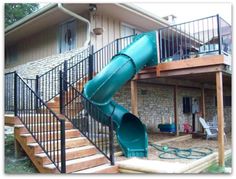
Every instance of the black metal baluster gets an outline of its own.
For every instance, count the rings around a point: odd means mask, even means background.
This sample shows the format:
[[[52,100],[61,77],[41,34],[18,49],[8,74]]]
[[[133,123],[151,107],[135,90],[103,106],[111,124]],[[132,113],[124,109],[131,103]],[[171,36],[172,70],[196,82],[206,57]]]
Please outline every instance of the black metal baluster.
[[[162,30],[160,30],[159,33],[159,38],[160,48],[159,46],[160,50],[160,61],[161,63],[163,59],[163,55],[162,50],[163,52],[162,47]]]
[[[191,53],[192,48],[191,43],[192,39],[191,38],[191,25],[190,24],[192,23],[188,23],[188,27],[189,33],[188,32],[189,37],[188,41],[189,39],[189,52],[186,54],[190,57],[187,58],[191,58],[192,57],[188,54]]]
[[[172,47],[172,52],[171,56],[175,55],[174,54],[174,31],[173,33],[174,29],[175,28],[171,28],[171,32],[172,42],[171,41]]]
[[[217,29],[218,43],[218,51],[220,55],[221,53],[221,48],[222,42],[221,35],[221,31],[220,26],[221,28],[220,23],[220,18],[218,13],[217,16]]]
[[[208,50],[211,51],[210,46],[210,40],[209,27],[209,18],[206,19],[207,23],[207,37],[208,35],[207,39],[208,45]]]
[[[111,165],[114,165],[114,147],[113,143],[114,145],[113,134],[113,122],[110,116],[109,119],[110,123],[109,128],[109,142],[110,146],[109,144],[110,152],[110,157]]]
[[[193,23],[193,42],[194,44],[193,45],[196,50],[197,44],[197,42],[195,36],[196,35],[195,32],[195,20]]]
[[[16,98],[18,98],[17,93],[18,86],[17,85],[17,75],[15,71],[14,74],[14,115],[17,116],[17,111],[18,110],[17,107],[18,109],[17,104],[18,99]]]
[[[171,55],[170,54],[170,31],[169,33],[170,29],[167,29],[168,37],[168,42],[167,40],[168,46],[168,50],[167,55],[168,59]]]
[[[213,40],[215,36],[214,33],[215,29],[214,22],[214,17],[211,18],[212,22],[212,38]],[[216,48],[215,50],[215,45],[213,45],[213,49],[215,52]]]
[[[186,28],[186,24],[184,24],[184,33],[185,41],[184,42],[185,46],[184,44],[185,48],[185,52],[183,53],[184,55],[183,59],[185,59],[187,54],[187,45],[188,47],[187,42],[187,35]]]
[[[164,29],[163,33],[163,37],[164,49],[164,59],[167,58],[166,47],[166,33]]]
[[[205,35],[204,24],[204,20],[202,20],[202,27],[203,31],[202,29],[203,33],[203,39],[204,47],[203,45],[204,51],[205,53]]]
[[[65,149],[66,151],[65,142],[65,121],[64,119],[60,119],[60,136],[61,142],[60,140],[61,146],[61,173],[66,173],[66,154]],[[57,154],[59,157],[59,151],[58,149]],[[57,135],[59,132],[59,130],[57,130]],[[58,137],[57,139],[59,139]]]
[[[183,44],[182,33],[182,25],[180,25],[180,42],[181,42],[179,46],[180,60],[182,59],[183,48]]]

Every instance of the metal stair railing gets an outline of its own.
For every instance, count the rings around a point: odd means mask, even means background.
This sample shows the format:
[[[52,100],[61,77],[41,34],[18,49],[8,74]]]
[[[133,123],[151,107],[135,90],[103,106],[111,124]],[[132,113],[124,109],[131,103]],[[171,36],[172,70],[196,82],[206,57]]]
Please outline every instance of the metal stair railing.
[[[66,116],[72,123],[74,127],[78,129],[101,153],[110,161],[111,165],[114,165],[114,156],[113,122],[110,116],[108,116],[104,113],[96,106],[89,101],[86,97],[75,88],[63,79],[62,71],[61,73],[60,78],[60,97],[62,102],[63,100],[63,104],[62,114]],[[64,89],[65,86],[67,86],[67,90]]]
[[[19,118],[28,131],[42,149],[43,151],[51,161],[61,173],[66,173],[66,163],[65,142],[65,119],[60,119],[47,105],[36,93],[35,91],[31,89],[29,85],[14,71],[14,111],[15,115]],[[37,107],[40,106],[40,108]]]

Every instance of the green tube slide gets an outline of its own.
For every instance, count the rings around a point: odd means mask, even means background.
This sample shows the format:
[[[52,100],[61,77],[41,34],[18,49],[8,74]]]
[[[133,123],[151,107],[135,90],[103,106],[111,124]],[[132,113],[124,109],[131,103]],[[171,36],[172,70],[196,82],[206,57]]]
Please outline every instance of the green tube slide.
[[[84,96],[88,99],[94,104],[98,106],[103,112],[112,118],[114,126],[114,130],[116,130],[117,138],[119,144],[123,152],[126,157],[130,157],[134,156],[139,157],[146,157],[148,153],[148,139],[147,135],[146,128],[142,123],[138,117],[132,114],[126,109],[113,101],[112,98],[117,91],[137,74],[140,70],[146,66],[157,65],[156,33],[157,32],[147,32],[139,35],[135,37],[134,42],[127,47],[112,58],[109,64],[99,73],[91,80],[86,83],[84,87],[83,92]],[[108,122],[98,118],[95,120],[101,121],[105,124],[108,124]],[[96,115],[90,114],[91,115],[96,118]]]

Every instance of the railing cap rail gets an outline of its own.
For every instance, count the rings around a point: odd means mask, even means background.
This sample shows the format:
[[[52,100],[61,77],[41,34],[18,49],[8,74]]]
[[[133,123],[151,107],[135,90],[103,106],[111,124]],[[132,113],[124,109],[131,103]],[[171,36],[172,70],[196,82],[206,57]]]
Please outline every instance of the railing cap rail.
[[[216,15],[214,15],[206,17],[193,20],[185,22],[172,25],[165,27],[159,28],[158,31],[159,31],[170,28],[174,28],[176,26],[180,26],[184,24],[193,23],[191,22],[199,21],[207,19],[214,18],[214,17],[217,18],[218,14]]]
[[[42,104],[48,109],[50,113],[52,113],[53,116],[59,121],[60,121],[60,119],[56,114],[56,113],[51,110],[48,106],[37,94],[23,79],[19,74],[15,72],[15,73],[27,87],[27,89],[28,87],[31,91]]]

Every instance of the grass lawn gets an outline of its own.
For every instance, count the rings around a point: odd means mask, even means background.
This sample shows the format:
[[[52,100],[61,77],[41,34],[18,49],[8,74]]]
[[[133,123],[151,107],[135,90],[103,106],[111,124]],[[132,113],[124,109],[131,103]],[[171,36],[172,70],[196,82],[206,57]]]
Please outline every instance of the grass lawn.
[[[24,154],[20,157],[19,158],[15,158],[14,153],[14,135],[10,134],[6,135],[5,136],[5,173],[8,174],[23,174],[38,173],[37,169],[35,168],[33,164],[27,156],[28,155]]]
[[[225,167],[221,167],[217,165],[219,164],[214,164],[212,165],[202,173],[209,173],[213,174],[222,173],[227,173],[225,170],[225,168],[232,168],[232,156],[226,160],[225,163]]]

